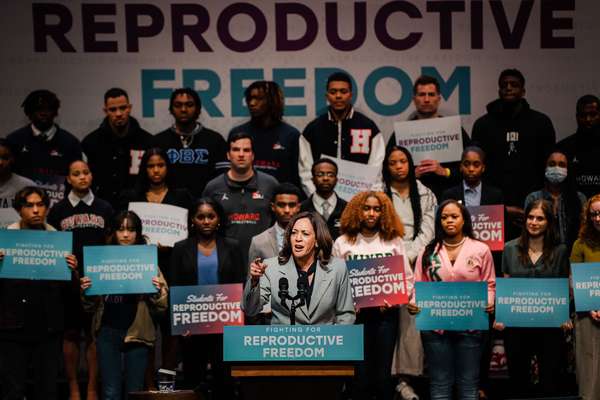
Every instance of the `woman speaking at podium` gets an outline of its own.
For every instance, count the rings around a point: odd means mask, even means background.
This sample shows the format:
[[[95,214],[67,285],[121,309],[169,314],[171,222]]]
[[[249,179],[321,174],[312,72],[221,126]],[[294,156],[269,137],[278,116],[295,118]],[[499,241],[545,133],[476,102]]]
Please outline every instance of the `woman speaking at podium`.
[[[284,233],[283,246],[278,257],[263,261],[258,259],[251,262],[249,277],[245,287],[242,307],[248,316],[256,316],[264,305],[270,302],[272,310],[272,324],[290,324],[294,322],[305,325],[322,324],[354,324],[355,314],[351,288],[346,265],[343,260],[331,257],[332,247],[332,240],[326,224],[318,214],[311,212],[302,212],[293,217]]]

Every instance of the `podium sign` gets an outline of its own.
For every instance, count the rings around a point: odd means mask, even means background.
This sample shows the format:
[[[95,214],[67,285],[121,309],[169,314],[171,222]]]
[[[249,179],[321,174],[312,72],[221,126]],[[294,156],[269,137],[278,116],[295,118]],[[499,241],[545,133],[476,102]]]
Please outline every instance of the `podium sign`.
[[[298,361],[363,361],[363,325],[282,325],[260,326],[254,326],[224,326],[223,353],[224,361],[247,361],[251,362],[264,361],[279,361],[283,362]]]

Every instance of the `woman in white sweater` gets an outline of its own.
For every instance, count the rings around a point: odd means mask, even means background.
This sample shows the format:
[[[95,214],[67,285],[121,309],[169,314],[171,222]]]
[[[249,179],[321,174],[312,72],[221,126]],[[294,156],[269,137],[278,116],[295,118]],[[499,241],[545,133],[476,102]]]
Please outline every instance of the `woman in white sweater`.
[[[342,234],[335,242],[333,248],[333,256],[349,260],[355,260],[393,256],[403,256],[407,281],[410,289],[414,280],[403,242],[404,228],[389,198],[382,192],[363,192],[355,196],[347,205],[342,215],[340,230]],[[394,388],[391,372],[391,367],[398,328],[399,308],[389,306],[362,309],[357,315],[357,323],[364,324],[365,361],[358,366],[354,398],[369,398],[375,393],[377,399],[392,399]]]

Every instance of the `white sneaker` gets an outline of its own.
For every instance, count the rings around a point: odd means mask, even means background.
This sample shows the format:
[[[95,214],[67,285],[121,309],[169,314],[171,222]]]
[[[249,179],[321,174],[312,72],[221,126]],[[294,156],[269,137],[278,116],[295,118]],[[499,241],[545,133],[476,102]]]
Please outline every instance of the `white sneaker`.
[[[413,389],[407,382],[403,381],[401,381],[396,387],[396,391],[400,396],[399,398],[402,400],[419,400],[419,398]]]

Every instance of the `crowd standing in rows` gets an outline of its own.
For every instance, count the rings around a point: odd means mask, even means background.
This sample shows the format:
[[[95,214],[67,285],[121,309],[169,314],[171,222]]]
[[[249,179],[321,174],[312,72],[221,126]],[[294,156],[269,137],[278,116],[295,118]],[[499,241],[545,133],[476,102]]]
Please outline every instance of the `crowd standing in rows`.
[[[406,307],[388,306],[354,311],[345,260],[397,255],[404,257],[411,288],[414,281],[486,281],[491,325],[505,337],[511,388],[517,394],[553,394],[560,389],[565,367],[563,330],[507,328],[493,321],[495,277],[569,277],[569,262],[600,261],[600,165],[595,159],[600,152],[600,100],[591,94],[581,97],[576,105],[577,132],[556,144],[552,121],[525,101],[525,78],[520,71],[511,68],[499,74],[497,99],[487,105],[487,113],[475,122],[471,137],[462,129],[463,151],[460,161],[449,164],[427,159],[415,165],[409,150],[396,144],[397,131],[386,141],[374,122],[352,106],[352,79],[342,72],[329,76],[325,93],[329,109],[307,125],[302,133],[283,120],[284,98],[276,82],[256,81],[244,92],[251,120],[232,129],[226,137],[200,124],[201,102],[197,92],[185,87],[172,92],[168,109],[175,123],[153,137],[133,118],[127,92],[117,87],[105,92],[102,124],[81,141],[55,123],[61,103],[55,94],[43,89],[30,93],[21,106],[31,122],[0,140],[0,208],[14,208],[21,219],[8,228],[73,231],[73,254],[66,257],[74,279],[67,286],[51,282],[0,279],[0,387],[3,399],[23,399],[28,362],[33,366],[35,399],[57,399],[58,359],[62,352],[71,400],[80,399],[78,372],[82,338],[86,346],[87,398],[121,399],[124,392],[154,387],[154,346],[160,330],[163,368],[174,369],[182,358],[185,384],[192,388],[207,379],[207,365],[211,365],[216,398],[233,398],[233,387],[222,359],[223,345],[221,335],[171,337],[167,305],[169,286],[245,283],[244,304],[248,323],[289,323],[289,313],[276,302],[278,288],[265,284],[282,272],[306,278],[309,289],[307,315],[298,315],[298,323],[362,323],[365,328],[365,359],[348,394],[354,399],[392,399],[395,375],[400,377],[397,389],[403,399],[416,399],[410,378],[422,375],[427,364],[431,399],[451,399],[454,385],[461,400],[485,397],[490,354],[490,331],[416,331],[414,315],[420,311],[413,301]],[[80,291],[94,284],[83,272],[82,246],[107,244],[124,245],[145,243],[140,218],[126,208],[131,201],[175,205],[189,210],[190,236],[173,247],[158,246],[159,275],[153,279],[156,295],[86,296]],[[600,310],[575,315],[576,361],[579,390],[584,399],[600,398],[597,370]],[[505,251],[492,253],[484,243],[475,239],[467,206],[503,204],[506,212]],[[330,157],[376,166],[381,172],[371,191],[358,194],[348,203],[335,193],[339,166]],[[436,78],[421,76],[413,86],[414,120],[440,117],[441,90]],[[318,275],[327,270],[335,288],[333,297],[320,298]],[[51,199],[40,187],[55,188],[57,176],[66,178],[66,189]],[[535,354],[539,368],[539,384],[532,387],[531,360]],[[122,387],[121,357],[126,377]],[[573,328],[568,320],[562,329]]]

